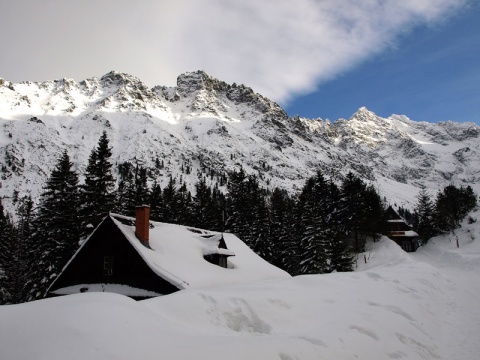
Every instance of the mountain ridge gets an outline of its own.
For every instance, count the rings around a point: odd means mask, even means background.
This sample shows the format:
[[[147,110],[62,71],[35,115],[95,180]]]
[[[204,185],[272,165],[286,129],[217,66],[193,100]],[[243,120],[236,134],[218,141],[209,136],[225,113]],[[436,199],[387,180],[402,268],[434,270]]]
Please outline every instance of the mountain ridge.
[[[270,189],[277,186],[293,192],[300,188],[308,177],[320,170],[336,179],[351,170],[376,185],[388,201],[411,207],[420,186],[425,185],[433,196],[438,189],[450,183],[472,185],[477,192],[480,179],[480,127],[473,123],[446,122],[435,124],[414,121],[403,115],[393,115],[384,119],[363,106],[348,119],[328,120],[290,117],[281,106],[244,85],[228,84],[200,70],[179,75],[176,87],[156,86],[150,89],[139,79],[129,74],[112,71],[99,78],[93,77],[77,82],[72,79],[62,79],[38,83],[30,82],[14,83],[0,78],[0,156],[2,168],[0,196],[9,199],[14,190],[37,197],[55,159],[67,148],[78,172],[82,173],[90,153],[103,131],[107,131],[113,150],[112,160],[116,165],[128,161],[152,168],[154,176],[163,184],[172,176],[184,179],[192,189],[199,173],[210,175],[210,181],[215,181],[215,176],[241,166],[248,172],[259,175],[261,183]],[[155,169],[155,159],[164,159],[164,169]],[[188,165],[192,170],[190,175],[181,170]]]

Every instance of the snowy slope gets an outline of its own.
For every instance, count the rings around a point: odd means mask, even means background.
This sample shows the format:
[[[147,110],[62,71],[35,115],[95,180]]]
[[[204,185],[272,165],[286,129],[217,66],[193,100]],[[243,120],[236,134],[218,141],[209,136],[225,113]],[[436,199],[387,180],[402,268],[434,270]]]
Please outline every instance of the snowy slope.
[[[170,295],[139,302],[119,295],[103,293],[73,295],[23,304],[0,307],[0,359],[157,359],[296,359],[409,359],[476,360],[480,349],[478,338],[480,331],[480,282],[477,275],[480,270],[480,221],[473,224],[465,223],[457,234],[460,247],[456,248],[456,239],[447,236],[434,238],[429,245],[412,254],[405,253],[393,242],[385,238],[371,245],[368,251],[360,256],[357,272],[302,276],[286,279],[205,289],[189,289]],[[480,220],[480,213],[471,215]]]
[[[340,119],[335,122],[289,117],[279,105],[243,85],[229,84],[213,78],[201,71],[179,75],[176,88],[159,86],[149,89],[137,77],[112,71],[100,78],[91,78],[77,83],[69,78],[41,83],[12,83],[0,78],[0,162],[2,169],[0,196],[10,198],[16,189],[23,195],[29,192],[36,196],[61,151],[66,148],[79,171],[83,171],[90,153],[97,143],[102,131],[106,130],[112,146],[114,164],[129,161],[153,168],[156,159],[164,160],[165,169],[156,169],[157,176],[164,185],[169,175],[182,176],[192,189],[198,173],[209,174],[212,169],[218,174],[242,165],[248,173],[261,174],[263,186],[279,186],[293,192],[303,185],[306,178],[320,169],[335,177],[353,171],[373,182],[392,203],[411,205],[422,183],[433,193],[449,183],[471,184],[478,193],[480,174],[480,127],[472,123],[446,123],[432,124],[413,121],[404,116],[379,117],[363,107],[348,120]],[[191,174],[181,172],[182,165],[191,167]]]

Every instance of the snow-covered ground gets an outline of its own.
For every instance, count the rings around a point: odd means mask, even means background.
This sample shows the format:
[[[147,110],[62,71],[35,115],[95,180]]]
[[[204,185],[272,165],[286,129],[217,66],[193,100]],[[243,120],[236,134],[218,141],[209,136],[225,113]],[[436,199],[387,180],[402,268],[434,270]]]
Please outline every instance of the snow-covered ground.
[[[277,280],[208,288],[182,290],[174,294],[138,302],[118,294],[98,293],[78,294],[18,305],[0,306],[0,359],[103,359],[284,359],[412,359],[477,360],[480,352],[480,211],[471,215],[479,221],[465,225],[453,235],[437,237],[416,253],[408,254],[387,238],[370,245],[366,253],[359,256],[357,272],[304,276]]]

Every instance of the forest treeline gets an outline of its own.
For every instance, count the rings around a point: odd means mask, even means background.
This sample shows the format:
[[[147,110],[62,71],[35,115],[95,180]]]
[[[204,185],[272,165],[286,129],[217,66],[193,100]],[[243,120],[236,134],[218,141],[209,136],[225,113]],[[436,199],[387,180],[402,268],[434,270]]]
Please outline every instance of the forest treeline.
[[[169,178],[168,184],[162,189],[152,171],[138,164],[126,163],[118,165],[118,179],[114,179],[108,138],[105,131],[90,155],[81,185],[66,150],[61,154],[45,185],[40,198],[35,202],[28,196],[14,198],[17,211],[15,225],[0,203],[0,304],[25,302],[43,297],[50,285],[81,244],[110,211],[134,217],[136,205],[145,204],[150,206],[151,220],[178,224],[218,231],[227,231],[235,234],[264,259],[294,275],[326,273],[336,271],[350,271],[354,268],[355,254],[364,251],[366,238],[376,238],[383,229],[384,202],[376,189],[351,172],[337,183],[320,172],[307,180],[299,193],[294,196],[278,188],[269,191],[261,187],[257,176],[247,174],[242,167],[219,177],[219,182],[212,181],[214,175],[199,172],[193,195],[182,179]],[[424,188],[420,193],[414,213],[401,208],[402,215],[410,219],[424,241],[441,231],[447,231],[456,226],[476,204],[476,196],[470,187],[459,189],[451,185],[438,194],[434,203]],[[162,167],[163,161],[157,159],[156,166]],[[184,170],[188,173],[192,169],[187,165]],[[459,207],[451,207],[454,199]]]

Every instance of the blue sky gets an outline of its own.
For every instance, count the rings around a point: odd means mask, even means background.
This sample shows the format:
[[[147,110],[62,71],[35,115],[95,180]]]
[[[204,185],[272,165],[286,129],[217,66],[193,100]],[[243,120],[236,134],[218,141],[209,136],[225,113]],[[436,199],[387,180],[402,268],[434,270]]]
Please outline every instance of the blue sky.
[[[480,2],[476,0],[171,0],[84,0],[80,1],[48,0],[0,0],[0,77],[15,82],[72,78],[77,81],[101,76],[112,70],[130,73],[152,87],[158,85],[175,86],[177,76],[188,71],[204,70],[212,76],[228,83],[244,84],[259,93],[281,104],[289,114],[312,118],[348,118],[363,105],[379,115],[404,114],[414,120],[435,122],[446,120],[480,122],[480,65]]]
[[[395,46],[339,75],[334,79],[319,85],[318,90],[306,95],[296,97],[284,107],[291,116],[297,114],[304,117],[329,119],[348,118],[362,105],[384,118],[394,114],[408,115],[412,120],[434,122],[450,120],[463,122],[472,121],[480,125],[480,5],[475,5],[468,11],[464,11],[441,23],[430,26],[420,26],[398,40]]]

